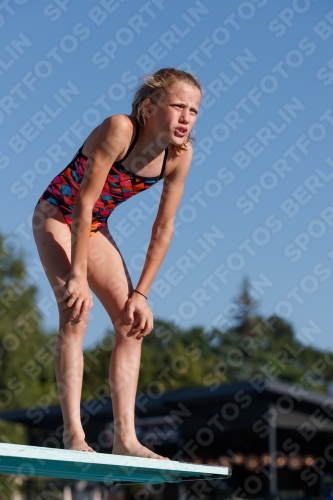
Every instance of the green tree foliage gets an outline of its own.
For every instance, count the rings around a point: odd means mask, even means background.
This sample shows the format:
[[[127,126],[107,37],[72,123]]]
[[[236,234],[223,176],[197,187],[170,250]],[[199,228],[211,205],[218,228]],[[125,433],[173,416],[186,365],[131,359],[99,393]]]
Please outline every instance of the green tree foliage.
[[[225,382],[245,381],[255,377],[284,381],[293,384],[298,384],[307,389],[327,392],[329,384],[333,377],[333,361],[329,360],[328,354],[298,341],[295,335],[291,324],[274,314],[266,319],[256,314],[257,304],[251,296],[249,281],[246,276],[239,296],[235,300],[235,310],[233,317],[236,325],[223,333],[216,330],[209,333],[211,337],[219,340],[216,354],[220,361],[221,379],[225,375]],[[306,326],[310,332],[315,325]]]
[[[37,304],[37,289],[34,283],[34,274],[25,263],[22,255],[13,255],[4,243],[4,237],[0,235],[0,368],[1,372],[0,383],[0,413],[13,409],[25,409],[38,405],[38,401],[50,392],[55,380],[52,348],[54,344],[54,336],[44,335],[41,326],[41,317]],[[20,444],[25,443],[27,437],[24,427],[19,424],[12,424],[0,419],[0,442],[7,442]],[[0,475],[0,497],[4,499],[10,498],[19,487],[18,479],[14,476]]]
[[[138,393],[148,391],[152,392],[165,391],[185,387],[197,387],[203,385],[203,379],[209,369],[213,369],[216,363],[216,356],[204,337],[202,328],[194,328],[186,332],[178,329],[172,324],[157,320],[153,330],[144,340],[142,346],[141,364],[138,385]],[[102,386],[108,382],[108,376],[110,360],[114,343],[114,332],[110,330],[99,344],[84,352],[84,361],[85,365],[82,398],[90,398],[99,392]]]
[[[39,397],[49,391],[51,385],[54,381],[54,367],[51,349],[51,338],[43,333],[41,326],[41,315],[36,303],[37,288],[34,284],[33,272],[29,274],[22,255],[16,256],[3,250],[3,237],[0,236],[0,291],[0,364],[1,368],[0,389],[0,411],[21,407],[27,407],[34,404]],[[48,352],[45,346],[48,345]]]
[[[185,331],[179,329],[172,324],[155,319],[154,330],[144,338],[142,345],[141,366],[138,387],[138,394],[144,392],[152,395],[171,390],[186,387],[206,387],[217,388],[220,384],[248,381],[254,377],[263,379],[284,381],[292,384],[296,383],[307,389],[327,392],[329,383],[333,378],[333,359],[330,363],[325,363],[325,353],[310,346],[305,346],[296,339],[292,325],[283,319],[274,315],[266,319],[256,313],[258,305],[251,296],[249,281],[245,276],[239,295],[235,298],[233,320],[234,326],[225,331],[214,329],[207,331],[199,326]],[[85,352],[85,368],[83,397],[93,397],[108,381],[109,364],[114,344],[114,332],[109,331],[100,344]],[[321,372],[325,364],[325,371]]]

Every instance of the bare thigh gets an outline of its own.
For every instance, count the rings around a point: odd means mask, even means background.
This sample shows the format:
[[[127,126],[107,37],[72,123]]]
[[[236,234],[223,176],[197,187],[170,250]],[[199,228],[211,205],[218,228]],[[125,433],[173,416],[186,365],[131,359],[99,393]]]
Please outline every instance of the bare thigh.
[[[129,333],[132,326],[127,324],[126,319],[126,303],[133,291],[132,283],[125,263],[120,252],[106,225],[102,230],[97,233],[92,237],[89,244],[88,265],[88,279],[89,285],[106,310],[110,317],[114,327],[116,338],[122,337],[135,336]]]
[[[125,313],[126,302],[133,289],[127,269],[120,252],[106,226],[102,230],[93,235],[89,240],[88,253],[88,281],[90,287],[105,308],[114,326],[116,333],[123,334],[131,328],[126,326]],[[47,201],[42,201],[35,210],[33,222],[34,235],[40,258],[50,284],[57,299],[62,297],[71,272],[71,233],[60,212]],[[60,323],[67,320],[64,318]]]
[[[33,218],[33,232],[40,259],[49,282],[57,300],[64,295],[65,285],[69,278],[71,270],[70,260],[71,248],[71,235],[70,230],[63,217],[53,205],[47,201],[43,201],[36,207]]]

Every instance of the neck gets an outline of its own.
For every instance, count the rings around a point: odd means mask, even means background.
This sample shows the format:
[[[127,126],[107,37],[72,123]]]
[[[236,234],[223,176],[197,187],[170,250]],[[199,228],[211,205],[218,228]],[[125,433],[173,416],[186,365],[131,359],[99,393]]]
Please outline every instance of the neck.
[[[135,148],[140,156],[145,159],[148,163],[160,155],[167,147],[169,143],[166,142],[166,140],[156,133],[148,121],[144,126],[140,126],[140,130],[138,139]]]

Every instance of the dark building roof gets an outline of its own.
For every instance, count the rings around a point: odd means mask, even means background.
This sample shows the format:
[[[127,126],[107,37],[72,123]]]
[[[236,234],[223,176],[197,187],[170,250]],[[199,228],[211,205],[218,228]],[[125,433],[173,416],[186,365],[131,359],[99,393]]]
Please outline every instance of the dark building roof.
[[[333,431],[333,395],[305,389],[299,385],[265,379],[250,380],[252,381],[206,387],[193,387],[174,390],[150,397],[146,394],[137,394],[135,411],[138,418],[148,418],[167,415],[171,412],[185,408],[191,411],[192,416],[198,418],[208,416],[212,411],[224,409],[227,423],[234,428],[238,426],[244,428],[251,426],[256,419],[266,411],[270,404],[277,408],[276,425],[282,428],[297,428],[310,413],[315,418],[321,413],[323,418],[330,420],[326,422],[325,431]],[[60,405],[44,408],[33,408],[8,411],[0,414],[1,419],[11,422],[17,422],[27,426],[35,426],[37,422],[42,427],[57,424],[63,419]],[[112,421],[112,402],[110,398],[103,398],[81,403],[81,413],[88,413],[95,419],[103,421]],[[228,419],[228,412],[234,412],[236,405],[247,410],[240,412],[239,418]]]

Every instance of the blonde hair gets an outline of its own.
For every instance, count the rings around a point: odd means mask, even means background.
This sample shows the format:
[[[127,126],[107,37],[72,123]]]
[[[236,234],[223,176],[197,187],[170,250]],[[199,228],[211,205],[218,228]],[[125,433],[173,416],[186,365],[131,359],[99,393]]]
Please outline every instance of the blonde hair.
[[[164,68],[155,72],[154,74],[143,77],[144,82],[136,92],[132,104],[132,111],[131,116],[135,117],[140,124],[141,125],[145,125],[146,118],[143,109],[143,102],[148,98],[157,104],[170,86],[175,83],[186,83],[200,90],[202,96],[203,90],[201,83],[191,74],[187,72],[173,68]],[[189,141],[194,141],[195,139],[189,134],[180,146],[171,145],[177,152],[181,152],[186,146]]]

